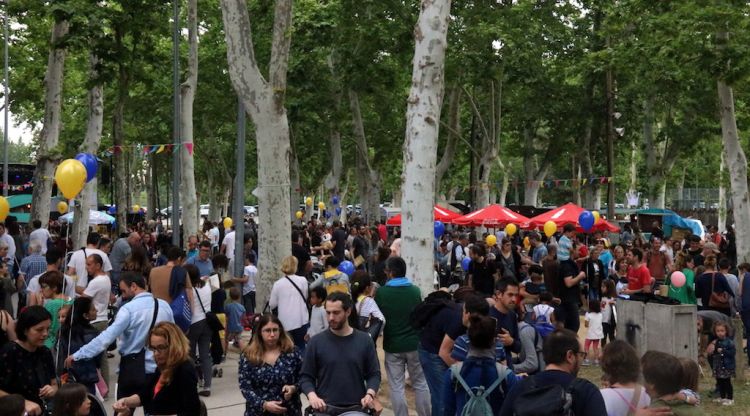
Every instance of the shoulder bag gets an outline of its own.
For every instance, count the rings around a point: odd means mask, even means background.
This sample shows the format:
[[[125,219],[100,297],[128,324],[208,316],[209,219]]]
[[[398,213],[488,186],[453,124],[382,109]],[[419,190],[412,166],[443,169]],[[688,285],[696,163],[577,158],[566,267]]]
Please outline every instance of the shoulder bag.
[[[292,285],[297,291],[301,297],[306,306],[308,313],[308,319],[310,318],[311,314],[312,307],[308,301],[308,300],[304,295],[301,290],[294,282],[289,276],[285,276],[285,277]]]
[[[127,392],[140,391],[146,383],[145,356],[146,351],[145,346],[148,342],[149,334],[155,324],[159,307],[157,299],[154,296],[154,310],[151,323],[142,344],[144,346],[138,352],[122,356],[120,361],[118,383],[119,389]]]
[[[366,299],[370,297],[365,297],[360,303],[359,308],[357,312],[359,316],[359,329],[367,333],[375,343],[382,330],[384,322],[380,319],[373,316],[371,312],[368,316],[361,316],[361,310]]]
[[[194,286],[194,291],[200,306],[206,317],[207,323],[212,332],[216,332],[224,330],[224,326],[214,312],[210,311],[206,312],[204,305],[202,303],[199,293]]]

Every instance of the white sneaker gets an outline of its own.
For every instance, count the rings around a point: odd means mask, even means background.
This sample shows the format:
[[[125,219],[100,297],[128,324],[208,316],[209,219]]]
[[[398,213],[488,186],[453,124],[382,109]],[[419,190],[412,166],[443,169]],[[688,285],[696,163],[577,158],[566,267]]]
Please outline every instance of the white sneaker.
[[[722,403],[720,403],[724,406],[733,406],[734,404],[734,400],[730,399],[723,399]]]

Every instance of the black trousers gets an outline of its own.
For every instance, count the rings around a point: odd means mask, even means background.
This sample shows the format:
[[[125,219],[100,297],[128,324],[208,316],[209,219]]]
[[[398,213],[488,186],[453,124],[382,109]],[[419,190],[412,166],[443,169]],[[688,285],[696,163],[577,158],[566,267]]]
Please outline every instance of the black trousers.
[[[577,301],[564,301],[560,304],[559,309],[563,312],[564,318],[563,320],[565,328],[577,333],[580,327],[579,309]]]
[[[716,378],[717,386],[719,390],[720,398],[733,399],[733,387],[731,382],[731,378]]]
[[[610,323],[603,323],[603,329],[604,337],[602,338],[601,345],[602,349],[607,343],[607,342],[611,342],[615,340],[615,326]]]

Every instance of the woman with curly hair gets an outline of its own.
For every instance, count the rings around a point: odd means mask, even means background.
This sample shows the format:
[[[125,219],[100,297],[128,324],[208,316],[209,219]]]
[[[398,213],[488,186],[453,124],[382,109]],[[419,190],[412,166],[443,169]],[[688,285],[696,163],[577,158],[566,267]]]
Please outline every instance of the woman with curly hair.
[[[246,400],[245,416],[251,416],[262,415],[270,413],[289,416],[301,414],[301,404],[299,394],[299,376],[301,369],[302,357],[285,331],[280,320],[275,316],[267,314],[261,317],[254,330],[253,337],[250,343],[243,352],[240,359],[239,370],[240,389]]]
[[[197,416],[201,413],[201,405],[197,390],[197,377],[195,369],[190,360],[190,350],[188,341],[180,328],[171,322],[160,322],[150,331],[148,347],[153,353],[157,367],[156,371],[147,382],[144,390],[140,393],[117,400],[113,406],[115,412],[126,415],[130,414],[130,409],[143,406],[145,414],[158,415]]]

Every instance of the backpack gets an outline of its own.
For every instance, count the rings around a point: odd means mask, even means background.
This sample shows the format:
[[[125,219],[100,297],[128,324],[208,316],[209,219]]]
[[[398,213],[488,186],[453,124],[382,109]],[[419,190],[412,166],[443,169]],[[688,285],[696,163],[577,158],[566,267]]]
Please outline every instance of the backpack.
[[[175,324],[183,330],[183,332],[187,332],[191,324],[192,312],[190,301],[186,293],[185,286],[185,282],[187,278],[187,271],[183,268],[179,266],[175,266],[170,275],[170,294],[172,298],[170,305],[173,315]]]
[[[326,289],[327,295],[337,292],[341,292],[343,293],[350,294],[350,289],[349,282],[342,279],[347,276],[343,273],[339,273],[329,278],[324,276],[324,285]]]
[[[463,363],[456,363],[450,367],[452,377],[457,380],[469,397],[460,414],[462,416],[493,416],[493,409],[486,398],[495,390],[499,388],[501,393],[505,394],[501,384],[512,371],[506,367],[497,363],[496,366],[498,377],[489,387],[482,386],[470,387],[460,375]]]
[[[535,353],[537,357],[538,362],[538,366],[536,370],[528,372],[529,375],[535,374],[544,370],[544,360],[542,352],[543,345],[543,341],[547,334],[543,336],[537,326],[538,325],[546,330],[545,325],[549,325],[551,328],[551,324],[531,324],[522,322],[519,326],[519,338],[522,331],[529,326],[534,332],[534,341]]]
[[[414,308],[410,314],[409,321],[412,327],[418,330],[420,330],[425,327],[432,317],[433,317],[443,308],[448,306],[452,303],[450,294],[443,291],[436,291],[431,293],[420,303]]]
[[[512,407],[514,416],[574,416],[573,407],[573,392],[577,386],[584,384],[585,380],[577,378],[566,388],[559,384],[555,384],[539,387],[536,383],[536,376],[531,376],[528,380],[529,386],[524,392],[518,395]]]

